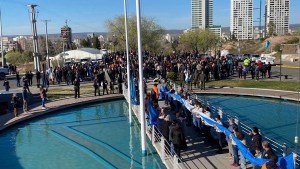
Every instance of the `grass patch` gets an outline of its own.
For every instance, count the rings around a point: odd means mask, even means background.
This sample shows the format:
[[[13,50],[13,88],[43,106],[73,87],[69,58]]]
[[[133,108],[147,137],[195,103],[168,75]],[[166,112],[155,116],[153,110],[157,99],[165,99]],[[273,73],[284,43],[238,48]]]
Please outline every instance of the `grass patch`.
[[[298,91],[298,82],[286,81],[281,81],[283,82],[277,81],[265,81],[261,80],[257,81],[251,80],[222,80],[218,81],[211,81],[207,83],[207,86],[226,87],[234,87],[253,88],[271,89],[278,90],[297,91]]]

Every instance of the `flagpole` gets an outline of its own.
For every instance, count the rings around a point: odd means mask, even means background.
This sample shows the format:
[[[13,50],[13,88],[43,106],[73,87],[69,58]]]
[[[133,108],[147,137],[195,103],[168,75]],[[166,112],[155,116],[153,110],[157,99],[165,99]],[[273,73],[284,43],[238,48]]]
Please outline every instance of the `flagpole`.
[[[1,29],[1,51],[2,63],[2,67],[6,66],[5,65],[4,51],[3,48],[3,36],[2,32],[3,34],[2,27],[2,12],[0,8],[0,23],[1,27],[0,25]]]
[[[130,78],[131,80],[130,71],[130,60],[129,55],[128,38],[128,34],[127,25],[128,27],[127,20],[127,0],[124,0],[124,10],[125,26],[125,31],[126,45],[126,49],[127,65],[127,79],[128,93],[128,97],[129,113],[129,122],[131,126],[132,122],[132,116],[131,99],[131,85]]]
[[[137,28],[138,44],[138,48],[139,66],[139,88],[140,96],[139,94],[140,106],[140,116],[141,122],[140,120],[141,126],[141,141],[142,155],[147,155],[146,145],[145,122],[145,111],[144,98],[144,94],[143,75],[143,62],[142,49],[142,45],[141,38],[142,40],[141,33],[141,22],[140,4],[140,0],[136,0],[136,6],[137,24]]]

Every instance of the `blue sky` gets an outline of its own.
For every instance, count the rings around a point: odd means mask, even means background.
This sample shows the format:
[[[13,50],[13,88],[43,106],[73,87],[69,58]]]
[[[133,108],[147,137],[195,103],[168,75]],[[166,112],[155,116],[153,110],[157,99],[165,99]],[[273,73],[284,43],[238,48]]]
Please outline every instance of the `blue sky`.
[[[37,26],[38,34],[44,34],[45,30],[45,27],[41,20],[48,19],[52,21],[48,23],[48,33],[59,33],[61,27],[65,24],[65,19],[69,20],[68,25],[72,28],[73,32],[96,32],[107,31],[104,24],[106,20],[114,18],[116,16],[123,14],[123,0],[0,0],[0,5],[2,13],[3,27],[3,35],[22,35],[31,34],[30,15],[26,6],[28,4],[38,4]],[[188,29],[191,24],[191,13],[190,0],[141,0],[141,11],[142,15],[147,16],[154,17],[157,22],[166,29]],[[214,25],[230,26],[230,0],[214,0]],[[300,7],[300,0],[291,0],[291,10],[290,23],[300,23],[300,11],[296,9]],[[128,15],[135,15],[135,0],[127,0],[128,4]],[[259,0],[254,0],[254,7],[259,7]],[[254,21],[258,16],[259,10],[255,10]],[[264,5],[265,0],[262,1]]]

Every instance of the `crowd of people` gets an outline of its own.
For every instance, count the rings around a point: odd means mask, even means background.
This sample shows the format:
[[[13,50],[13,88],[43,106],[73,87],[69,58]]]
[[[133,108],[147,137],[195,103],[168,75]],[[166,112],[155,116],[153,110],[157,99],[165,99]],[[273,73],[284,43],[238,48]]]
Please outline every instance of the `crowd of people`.
[[[145,100],[148,100],[149,99],[154,108],[160,113],[157,119],[158,123],[156,125],[161,134],[167,141],[166,145],[170,145],[170,147],[166,146],[169,152],[175,152],[180,158],[180,152],[187,148],[186,143],[187,130],[194,129],[199,135],[203,136],[205,144],[215,144],[217,149],[216,154],[224,154],[223,148],[227,145],[229,151],[226,157],[232,161],[231,167],[239,167],[243,169],[247,169],[247,162],[245,158],[241,153],[236,142],[231,138],[234,136],[244,144],[255,158],[262,158],[271,160],[262,166],[268,169],[278,169],[279,167],[277,163],[278,158],[272,149],[268,141],[262,141],[262,137],[257,127],[253,127],[250,133],[244,133],[239,130],[238,126],[233,118],[228,119],[228,124],[221,121],[220,114],[213,117],[208,107],[196,100],[192,100],[190,94],[187,92],[183,92],[182,87],[174,90],[173,86],[166,83],[166,88],[170,95],[165,95],[161,99],[165,101],[164,107],[159,108],[158,100],[159,90],[157,90],[157,84],[154,85],[145,96]],[[228,137],[214,125],[208,124],[200,115],[200,113],[206,117],[214,119],[218,124],[226,126],[232,134]],[[193,110],[188,110],[184,105],[174,98],[175,93],[179,94],[186,102],[194,106]],[[145,101],[147,111],[149,116],[148,103]],[[257,169],[262,167],[253,165],[253,168]],[[246,136],[250,138],[246,140]]]
[[[198,111],[204,114],[208,117],[212,117],[209,108],[196,100],[192,100],[188,93],[183,92],[184,85],[189,91],[196,87],[205,90],[205,83],[210,80],[218,80],[227,79],[236,73],[241,78],[246,79],[246,75],[250,73],[252,79],[271,77],[271,67],[270,63],[266,64],[259,62],[257,63],[251,62],[248,58],[241,62],[237,59],[224,56],[216,58],[201,56],[196,52],[167,55],[167,56],[153,54],[149,52],[144,52],[144,62],[143,66],[144,82],[145,89],[147,89],[146,82],[150,79],[155,79],[159,84],[162,80],[167,81],[169,72],[173,72],[176,76],[174,80],[180,81],[181,85],[179,89],[173,89],[171,85],[166,85],[167,90],[173,95],[176,91],[188,102],[194,106],[194,110],[190,111],[172,97],[165,95],[164,99],[166,108],[160,108],[158,104],[159,96],[159,91],[156,84],[147,95],[146,93],[145,100],[149,99],[153,105],[160,113],[157,126],[160,131],[170,146],[169,149],[171,149],[180,157],[181,150],[187,148],[186,143],[186,139],[187,129],[192,126],[199,134],[203,135],[207,144],[215,142],[218,149],[215,153],[223,153],[224,142],[228,145],[229,151],[228,158],[232,158],[232,166],[237,167],[246,168],[246,159],[240,154],[236,144],[231,137],[227,137],[215,126],[210,126],[199,116]],[[102,87],[102,94],[114,93],[114,84],[118,84],[118,93],[122,93],[122,82],[127,83],[126,76],[126,59],[123,53],[109,54],[102,62],[79,64],[51,67],[45,72],[35,72],[38,87],[40,85],[40,94],[42,101],[42,107],[45,108],[45,101],[47,97],[47,89],[52,84],[58,84],[74,85],[74,98],[80,98],[80,82],[85,81],[93,81],[94,95],[100,95],[100,87]],[[277,157],[266,141],[262,142],[261,137],[257,128],[253,126],[251,134],[252,138],[249,143],[246,142],[245,135],[239,130],[233,119],[229,119],[229,124],[228,128],[236,138],[246,145],[254,156],[258,158],[263,158],[272,159],[269,163],[276,161]],[[138,83],[138,59],[136,54],[132,52],[130,57],[131,61],[130,66],[130,73],[134,79],[137,96],[139,92]],[[33,85],[32,81],[34,74],[29,70],[22,79],[24,92],[30,92],[29,86]],[[19,73],[15,70],[16,74],[17,86],[21,86]],[[224,125],[218,114],[214,118],[217,123]],[[14,95],[12,101],[14,105],[18,102]],[[27,110],[27,104],[25,104],[24,111]],[[10,85],[5,82],[6,88]],[[16,109],[15,115],[19,115]],[[175,118],[171,118],[171,112]],[[271,164],[266,168],[270,169]],[[39,83],[42,78],[42,84]]]

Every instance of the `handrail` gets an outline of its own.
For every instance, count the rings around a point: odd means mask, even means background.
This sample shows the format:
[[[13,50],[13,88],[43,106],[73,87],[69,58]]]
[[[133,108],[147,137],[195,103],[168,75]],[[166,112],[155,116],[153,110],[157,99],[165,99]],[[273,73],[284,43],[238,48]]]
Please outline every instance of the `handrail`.
[[[208,101],[203,99],[202,100],[200,96],[199,98],[197,94],[186,91],[191,95],[191,98],[197,100],[201,103],[207,105],[211,111],[211,113],[216,114],[221,110],[222,111],[222,115],[226,115],[227,118],[232,117],[230,114],[225,112],[219,107],[219,109],[218,109],[214,106]],[[268,140],[273,146],[273,150],[279,153],[283,153],[282,149],[283,145],[264,135],[262,135],[264,140],[265,139]],[[251,127],[250,127],[245,124],[239,121],[238,126],[239,127],[244,129],[244,131],[248,131],[248,132],[245,133],[249,133],[249,130],[251,131]],[[294,152],[296,155],[295,161],[296,165],[300,166],[300,153],[298,152]],[[238,117],[234,117],[237,119],[238,119]]]

